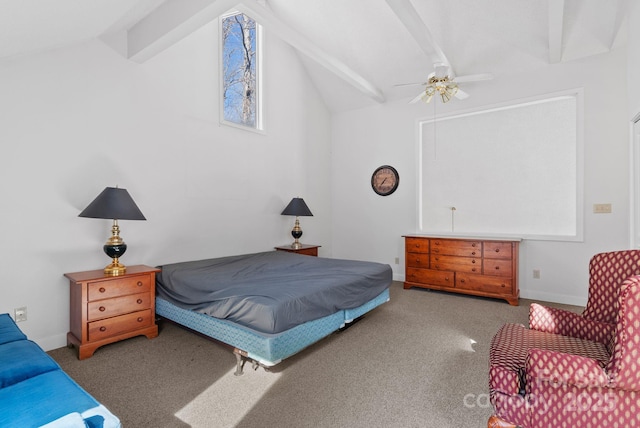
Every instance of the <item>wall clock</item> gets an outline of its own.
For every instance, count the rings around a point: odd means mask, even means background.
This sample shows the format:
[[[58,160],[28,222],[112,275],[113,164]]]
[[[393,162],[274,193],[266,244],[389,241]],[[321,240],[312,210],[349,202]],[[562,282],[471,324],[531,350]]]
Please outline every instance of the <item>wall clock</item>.
[[[399,175],[396,169],[388,165],[384,165],[377,168],[373,173],[371,179],[371,186],[375,193],[382,196],[387,196],[395,192],[399,184]]]

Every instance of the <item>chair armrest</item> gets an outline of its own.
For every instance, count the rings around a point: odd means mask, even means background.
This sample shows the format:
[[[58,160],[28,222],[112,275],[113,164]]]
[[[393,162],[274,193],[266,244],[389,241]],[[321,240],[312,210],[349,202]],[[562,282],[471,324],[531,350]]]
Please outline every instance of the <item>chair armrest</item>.
[[[612,338],[615,331],[615,325],[591,320],[586,318],[581,315],[562,309],[547,307],[533,302],[530,307],[529,318],[529,324],[531,329],[598,342],[608,346]]]
[[[540,349],[531,349],[528,353],[526,365],[526,385],[527,393],[533,392],[540,385],[545,382],[556,388],[562,385],[571,385],[579,388],[608,387],[609,383],[609,376],[596,360],[581,356],[559,352]]]

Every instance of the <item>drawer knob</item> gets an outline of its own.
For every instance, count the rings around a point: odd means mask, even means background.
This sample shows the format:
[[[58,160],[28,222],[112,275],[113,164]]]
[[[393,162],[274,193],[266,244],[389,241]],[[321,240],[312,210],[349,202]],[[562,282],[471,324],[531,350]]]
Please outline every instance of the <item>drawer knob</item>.
[[[143,300],[141,299],[137,299],[137,304],[142,304],[143,302]]]
[[[100,293],[103,293],[107,290],[103,287],[100,287],[99,290]]]
[[[472,247],[476,247],[476,243],[472,243]]]
[[[495,269],[498,270],[501,268],[498,266],[496,266]]]
[[[437,269],[439,269],[440,268],[438,264],[436,264],[435,267]]]
[[[137,283],[137,287],[138,285],[139,287],[143,285],[143,282],[142,281],[138,281]]]
[[[476,261],[474,258],[472,261],[472,264],[475,264],[476,262]]]
[[[107,309],[103,306],[100,306],[99,309],[100,312],[103,312]]]
[[[137,320],[138,322],[142,322],[143,321],[143,317],[138,317]]]
[[[435,253],[439,253],[439,249],[434,249],[433,252]]]
[[[476,254],[476,252],[474,251],[470,254],[473,256],[477,255]]]
[[[463,283],[466,281],[463,279],[461,279],[460,282]]]
[[[106,327],[105,326],[101,326],[99,330],[102,332],[105,332],[106,331]]]
[[[472,272],[476,272],[476,268],[474,268],[476,267],[472,268]]]
[[[498,248],[496,248],[495,251],[497,253],[501,250]]]
[[[504,288],[507,286],[505,284],[501,284],[501,287]]]

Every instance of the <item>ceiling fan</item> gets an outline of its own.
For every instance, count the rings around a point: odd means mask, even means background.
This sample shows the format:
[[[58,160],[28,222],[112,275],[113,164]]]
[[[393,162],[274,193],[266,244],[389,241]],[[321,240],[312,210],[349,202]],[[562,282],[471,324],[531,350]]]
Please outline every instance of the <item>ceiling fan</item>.
[[[453,97],[460,99],[466,99],[469,95],[458,87],[458,83],[480,81],[493,79],[493,75],[489,73],[476,74],[456,77],[451,73],[448,65],[441,63],[435,63],[434,70],[429,76],[427,82],[402,84],[395,86],[418,85],[422,85],[426,87],[409,103],[414,103],[420,100],[429,103],[434,95],[439,95],[443,103],[448,102]]]

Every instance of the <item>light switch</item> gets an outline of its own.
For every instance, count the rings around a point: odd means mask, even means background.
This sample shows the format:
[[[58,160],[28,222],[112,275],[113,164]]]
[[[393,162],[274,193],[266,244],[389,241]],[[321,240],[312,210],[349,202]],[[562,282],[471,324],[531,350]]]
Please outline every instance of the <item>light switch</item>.
[[[610,203],[606,204],[594,204],[593,207],[593,213],[611,213],[612,211],[612,207]]]

